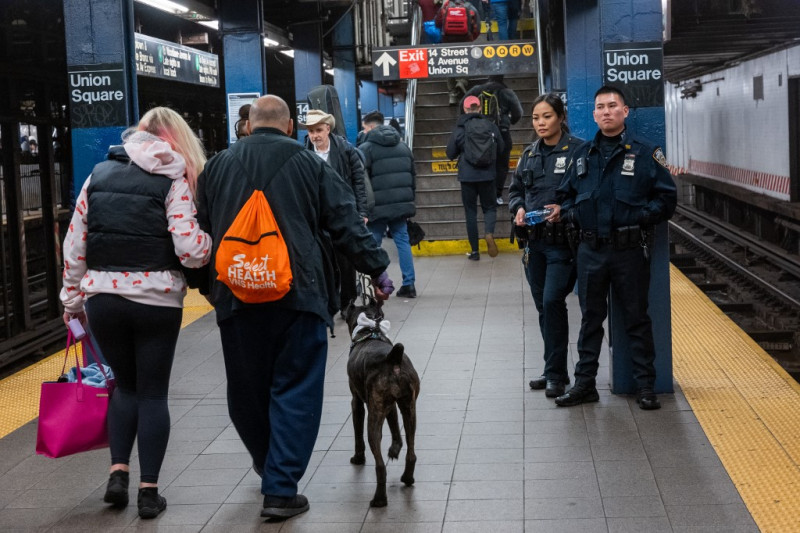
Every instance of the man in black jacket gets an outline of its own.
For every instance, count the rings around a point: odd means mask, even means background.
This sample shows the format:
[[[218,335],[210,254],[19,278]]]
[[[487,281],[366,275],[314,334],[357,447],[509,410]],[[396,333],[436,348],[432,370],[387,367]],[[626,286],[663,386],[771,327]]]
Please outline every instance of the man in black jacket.
[[[497,205],[502,205],[503,201],[502,197],[508,173],[510,155],[513,145],[510,132],[510,126],[517,123],[523,114],[521,103],[515,93],[504,84],[502,75],[488,76],[487,82],[476,86],[467,91],[465,98],[471,96],[476,96],[484,101],[492,95],[497,99],[497,112],[496,123],[503,137],[504,149],[497,159],[495,180],[496,196]]]
[[[494,194],[495,160],[503,153],[504,143],[499,130],[495,124],[480,113],[480,100],[473,95],[464,99],[464,115],[460,116],[446,146],[446,154],[450,160],[458,159],[458,177],[461,187],[462,202],[464,207],[468,240],[472,250],[467,255],[469,260],[480,260],[476,203],[479,199],[484,216],[485,238],[490,257],[497,257],[498,249],[492,234],[495,228],[497,207]],[[488,151],[474,155],[471,152],[481,147],[487,140],[491,140]]]
[[[329,163],[349,186],[354,195],[357,209],[365,224],[368,222],[369,207],[367,202],[366,181],[366,176],[363,163],[363,155],[343,137],[331,133],[335,125],[335,118],[321,110],[313,109],[308,111],[305,123],[300,125],[307,128],[308,132],[306,143],[307,148],[314,151],[319,157]],[[352,264],[343,253],[336,251],[336,258],[340,276],[339,306],[342,314],[349,303],[357,297],[356,282],[356,271]]]
[[[373,111],[363,117],[362,124],[365,133],[362,142],[359,146],[365,157],[365,165],[375,195],[375,205],[370,215],[368,226],[379,246],[388,227],[397,248],[399,265],[402,273],[402,286],[397,292],[398,297],[416,298],[415,274],[407,227],[407,219],[415,215],[415,171],[413,154],[407,145],[401,141],[399,133],[392,127],[384,124],[384,115],[378,111]]]
[[[320,425],[327,346],[326,324],[332,327],[333,320],[329,302],[337,297],[332,292],[333,257],[330,243],[345,254],[359,270],[373,277],[377,297],[384,299],[394,290],[385,272],[389,259],[385,252],[379,249],[357,213],[352,193],[333,169],[290,137],[293,127],[287,104],[276,96],[264,96],[255,101],[250,112],[251,134],[210,159],[199,179],[197,192],[198,220],[202,228],[213,236],[213,257],[206,287],[200,287],[215,307],[226,367],[229,413],[236,429],[252,457],[255,471],[263,476],[261,490],[265,496],[261,516],[285,519],[308,510],[308,500],[297,492],[297,484],[307,468]],[[290,291],[278,301],[260,304],[246,304],[236,298],[224,283],[216,281],[215,260],[220,241],[255,188],[263,190],[288,249],[293,279]]]

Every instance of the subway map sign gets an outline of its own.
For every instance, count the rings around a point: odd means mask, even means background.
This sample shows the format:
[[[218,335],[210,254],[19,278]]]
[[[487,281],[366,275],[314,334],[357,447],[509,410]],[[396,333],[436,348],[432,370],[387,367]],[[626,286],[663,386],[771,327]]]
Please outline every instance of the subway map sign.
[[[382,81],[406,79],[464,77],[479,75],[530,73],[537,73],[537,60],[533,42],[510,42],[504,41],[500,43],[453,43],[412,47],[377,48],[372,50],[373,81]]]

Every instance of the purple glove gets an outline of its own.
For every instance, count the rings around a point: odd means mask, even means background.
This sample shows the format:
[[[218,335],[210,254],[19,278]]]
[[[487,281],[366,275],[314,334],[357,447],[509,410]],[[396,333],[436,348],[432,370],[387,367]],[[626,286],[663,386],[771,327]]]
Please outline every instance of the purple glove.
[[[394,290],[394,286],[392,280],[388,277],[388,273],[384,271],[377,277],[372,277],[372,283],[375,288],[388,298],[388,297]]]

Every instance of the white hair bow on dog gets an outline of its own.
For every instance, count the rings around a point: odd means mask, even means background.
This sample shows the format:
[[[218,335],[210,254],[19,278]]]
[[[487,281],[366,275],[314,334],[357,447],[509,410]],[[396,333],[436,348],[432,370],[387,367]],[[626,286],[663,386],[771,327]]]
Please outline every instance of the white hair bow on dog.
[[[386,335],[390,329],[390,322],[386,319],[379,321],[368,318],[364,312],[361,312],[357,318],[357,324],[352,333],[352,338],[355,338],[360,331],[366,328],[374,329],[375,328],[379,328],[382,333]]]

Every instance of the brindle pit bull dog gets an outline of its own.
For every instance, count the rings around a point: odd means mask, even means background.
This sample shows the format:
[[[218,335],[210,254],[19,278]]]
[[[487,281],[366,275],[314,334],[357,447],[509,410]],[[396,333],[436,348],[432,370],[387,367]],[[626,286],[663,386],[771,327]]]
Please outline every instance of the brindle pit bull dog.
[[[405,469],[400,479],[407,487],[413,484],[416,459],[414,444],[416,424],[416,410],[415,403],[420,391],[420,380],[410,360],[404,353],[404,347],[400,343],[393,345],[385,333],[388,329],[388,321],[384,321],[379,303],[369,297],[365,306],[350,304],[344,312],[352,340],[347,368],[352,399],[351,403],[355,438],[355,454],[349,462],[359,465],[365,464],[364,421],[366,404],[368,415],[367,433],[369,445],[376,462],[377,486],[374,496],[370,503],[373,508],[387,506],[386,485],[386,469],[381,450],[383,420],[387,419],[393,440],[388,453],[390,459],[398,459],[402,443],[396,405],[402,414],[407,446]]]

